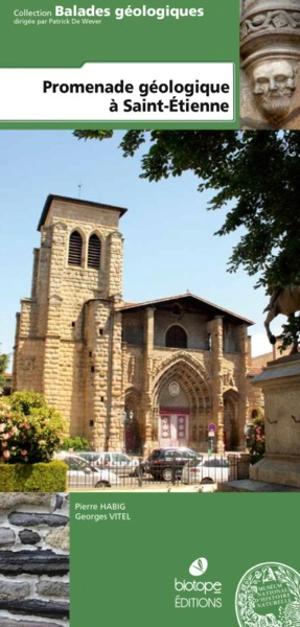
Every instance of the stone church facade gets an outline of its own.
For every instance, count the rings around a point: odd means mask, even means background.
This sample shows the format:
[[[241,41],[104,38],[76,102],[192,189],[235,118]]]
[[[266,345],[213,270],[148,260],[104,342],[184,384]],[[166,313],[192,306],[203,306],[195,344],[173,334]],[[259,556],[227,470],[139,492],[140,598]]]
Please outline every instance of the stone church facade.
[[[41,236],[41,247],[35,250],[31,297],[22,299],[17,321],[13,379],[13,390],[33,389],[44,394],[49,402],[64,414],[70,435],[86,436],[95,450],[125,450],[135,453],[145,453],[157,446],[186,445],[205,452],[211,442],[215,451],[245,450],[245,426],[251,415],[251,393],[249,389],[250,341],[247,332],[250,321],[190,293],[149,302],[130,304],[122,301],[123,238],[119,230],[119,221],[127,210],[123,208],[50,194],[47,199],[38,225]]]

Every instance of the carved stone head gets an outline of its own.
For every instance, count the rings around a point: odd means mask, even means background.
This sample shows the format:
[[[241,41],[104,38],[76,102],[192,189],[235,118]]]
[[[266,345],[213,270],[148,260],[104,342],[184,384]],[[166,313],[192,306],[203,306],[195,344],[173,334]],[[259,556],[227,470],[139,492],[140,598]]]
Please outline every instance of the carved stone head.
[[[276,124],[288,115],[291,109],[291,100],[296,88],[296,78],[295,71],[292,65],[288,60],[280,59],[268,59],[259,61],[252,69],[253,93],[257,103],[265,118],[271,122]]]

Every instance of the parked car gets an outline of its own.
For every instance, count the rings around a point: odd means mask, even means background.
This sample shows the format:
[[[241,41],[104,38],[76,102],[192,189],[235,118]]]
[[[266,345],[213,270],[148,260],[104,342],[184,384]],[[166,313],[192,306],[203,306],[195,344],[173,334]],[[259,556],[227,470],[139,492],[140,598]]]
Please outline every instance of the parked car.
[[[99,468],[104,469],[111,470],[118,475],[132,475],[136,474],[136,470],[139,464],[139,461],[130,457],[126,454],[119,452],[111,451],[113,452],[107,452],[99,453],[95,465]]]
[[[71,486],[102,487],[109,487],[121,484],[119,477],[113,472],[109,470],[103,470],[98,468],[93,464],[90,463],[78,456],[72,455],[66,455],[61,459],[68,465],[68,484]]]
[[[203,456],[190,448],[184,447],[171,447],[167,448],[162,448],[153,450],[146,460],[141,463],[141,469],[143,472],[151,474],[156,479],[162,479],[165,481],[171,481],[174,475],[176,479],[181,479],[182,470],[185,465],[190,461],[196,460],[197,462],[201,460]]]
[[[76,451],[78,452],[74,453],[77,457],[78,456],[88,462],[96,465],[101,453],[93,451]]]
[[[191,460],[184,466],[182,474],[182,482],[186,484],[195,483],[207,484],[208,483],[214,483],[228,481],[229,475],[229,462],[227,457],[212,456],[208,457],[205,457],[201,460]]]

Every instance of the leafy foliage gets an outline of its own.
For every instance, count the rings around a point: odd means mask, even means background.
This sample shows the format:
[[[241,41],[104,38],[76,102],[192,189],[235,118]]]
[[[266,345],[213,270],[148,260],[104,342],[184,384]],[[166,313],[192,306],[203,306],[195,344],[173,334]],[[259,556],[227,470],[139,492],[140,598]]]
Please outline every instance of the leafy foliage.
[[[60,448],[63,450],[67,450],[80,451],[89,450],[90,446],[89,442],[86,438],[77,436],[78,437],[66,437],[61,443]]]
[[[64,425],[61,414],[47,404],[43,396],[32,391],[16,392],[4,400],[0,398],[0,461],[12,464],[17,463],[26,463],[49,462],[55,449],[58,447]]]
[[[296,344],[296,338],[300,338],[300,316],[290,317],[286,323],[282,324],[282,334],[277,338],[281,341],[280,350],[282,352],[288,348],[292,344]]]
[[[48,463],[24,464],[8,464],[0,463],[0,483],[2,492],[57,492],[65,492],[67,488],[67,465],[61,461],[55,460]]]
[[[264,413],[262,409],[258,409],[257,412],[258,413],[257,417],[253,419],[253,429],[250,447],[249,446],[249,451],[251,455],[251,463],[253,464],[260,460],[264,456],[265,450],[265,424]]]
[[[0,354],[0,389],[2,388],[5,382],[5,379],[4,374],[7,368],[9,360],[9,356],[6,354]]]
[[[300,284],[300,257],[299,253],[300,219],[300,134],[296,131],[238,131],[156,130],[152,131],[130,130],[125,133],[120,145],[125,157],[134,156],[143,146],[147,151],[141,158],[141,177],[155,182],[170,176],[180,176],[189,169],[201,180],[197,190],[214,189],[215,193],[207,209],[226,209],[225,222],[216,234],[222,236],[239,230],[240,238],[229,259],[228,272],[234,272],[242,266],[250,276],[255,276],[255,287],[263,287],[268,295],[279,287],[292,283]],[[113,131],[79,130],[74,132],[77,138],[101,140],[112,137]],[[294,341],[285,328],[283,335],[288,345]]]

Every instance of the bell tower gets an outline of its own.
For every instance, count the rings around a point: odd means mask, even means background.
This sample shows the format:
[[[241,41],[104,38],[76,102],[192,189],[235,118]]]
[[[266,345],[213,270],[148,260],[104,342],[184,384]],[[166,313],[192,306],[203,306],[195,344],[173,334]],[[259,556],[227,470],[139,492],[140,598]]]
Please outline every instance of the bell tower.
[[[128,211],[124,208],[50,194],[45,203],[38,226],[41,236],[40,248],[34,250],[34,258],[31,297],[21,300],[21,313],[17,315],[17,322],[14,364],[14,390],[31,389],[44,394],[49,402],[65,415],[70,435],[85,435],[96,446],[103,446],[112,410],[110,369],[118,370],[117,364],[112,363],[121,349],[121,331],[118,327],[118,316],[114,314],[115,305],[121,303],[123,258],[123,238],[119,230],[119,219]]]

